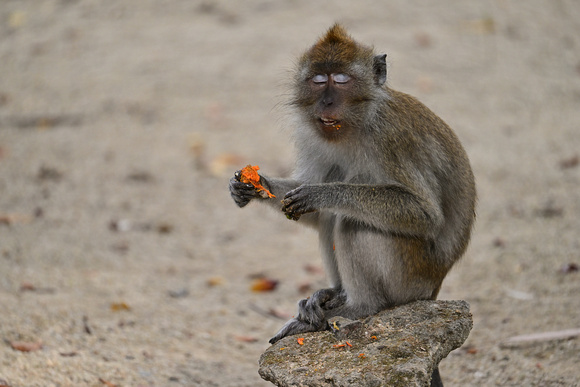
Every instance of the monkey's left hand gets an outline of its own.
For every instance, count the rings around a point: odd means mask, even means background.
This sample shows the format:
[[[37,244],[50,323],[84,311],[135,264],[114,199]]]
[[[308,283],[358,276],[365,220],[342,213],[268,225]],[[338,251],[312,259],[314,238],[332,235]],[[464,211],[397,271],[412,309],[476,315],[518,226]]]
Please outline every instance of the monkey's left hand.
[[[241,170],[239,170],[234,173],[234,176],[230,179],[229,184],[230,193],[233,199],[237,205],[241,208],[245,206],[253,199],[262,197],[258,191],[252,184],[246,183],[241,182]],[[265,180],[260,176],[260,183],[265,182]]]
[[[322,202],[323,196],[327,189],[322,188],[318,185],[312,184],[304,184],[293,190],[288,192],[282,201],[283,205],[282,210],[290,220],[299,220],[300,216],[306,213],[313,212],[319,209]]]

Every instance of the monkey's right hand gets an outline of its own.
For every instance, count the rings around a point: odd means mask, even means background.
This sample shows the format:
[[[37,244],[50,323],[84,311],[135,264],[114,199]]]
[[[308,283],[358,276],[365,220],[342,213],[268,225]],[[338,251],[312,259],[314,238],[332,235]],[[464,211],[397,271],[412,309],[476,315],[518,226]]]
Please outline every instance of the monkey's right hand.
[[[231,195],[236,204],[241,208],[247,205],[252,199],[257,198],[261,196],[257,189],[253,185],[248,183],[244,183],[240,181],[241,177],[241,170],[239,170],[234,173],[234,176],[230,179],[229,183],[229,187]]]

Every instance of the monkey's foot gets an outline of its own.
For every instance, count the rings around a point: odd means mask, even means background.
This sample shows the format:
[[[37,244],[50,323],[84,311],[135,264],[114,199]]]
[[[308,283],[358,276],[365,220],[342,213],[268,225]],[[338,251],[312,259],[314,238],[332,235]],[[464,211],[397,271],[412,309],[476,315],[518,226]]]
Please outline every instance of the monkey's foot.
[[[327,317],[327,312],[343,305],[346,301],[346,294],[341,288],[327,288],[318,290],[309,298],[301,300],[298,304],[298,319],[307,322],[316,326],[322,326],[326,324]]]
[[[328,329],[328,322],[324,321],[322,328],[320,325],[315,325],[293,318],[286,323],[278,332],[276,335],[269,340],[269,344],[273,344],[285,337],[293,335],[302,333],[320,331]]]

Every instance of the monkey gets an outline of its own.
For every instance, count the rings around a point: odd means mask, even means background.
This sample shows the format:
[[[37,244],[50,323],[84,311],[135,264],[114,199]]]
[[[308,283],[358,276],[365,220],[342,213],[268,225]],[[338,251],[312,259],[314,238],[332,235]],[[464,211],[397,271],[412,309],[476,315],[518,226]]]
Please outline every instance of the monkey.
[[[295,112],[295,148],[297,153],[294,171],[290,178],[275,178],[260,174],[260,183],[277,197],[264,199],[253,186],[240,182],[240,170],[229,181],[230,195],[240,208],[255,200],[265,202],[290,218],[318,230],[321,254],[330,287],[316,291],[311,297],[299,301],[297,316],[288,321],[271,340],[272,344],[288,335],[328,329],[328,319],[335,316],[358,320],[388,308],[418,300],[436,300],[445,276],[466,250],[475,220],[476,190],[474,177],[467,154],[453,130],[438,116],[414,97],[390,88],[387,84],[386,54],[376,54],[373,48],[355,41],[340,24],[335,24],[299,58],[293,82],[293,92],[289,105]],[[436,368],[432,377],[432,385],[443,385]]]

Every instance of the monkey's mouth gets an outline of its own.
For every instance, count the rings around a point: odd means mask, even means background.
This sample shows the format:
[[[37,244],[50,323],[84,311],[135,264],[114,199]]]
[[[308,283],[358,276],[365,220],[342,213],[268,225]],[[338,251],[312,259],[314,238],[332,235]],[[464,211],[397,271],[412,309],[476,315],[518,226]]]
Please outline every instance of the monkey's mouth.
[[[338,120],[324,118],[320,118],[320,122],[326,127],[336,129],[334,130],[338,130],[342,127],[341,126]]]

